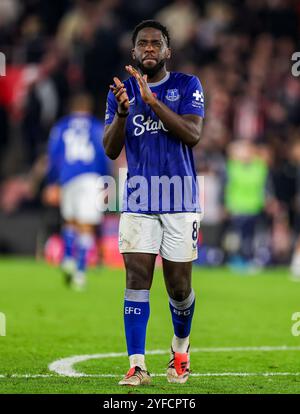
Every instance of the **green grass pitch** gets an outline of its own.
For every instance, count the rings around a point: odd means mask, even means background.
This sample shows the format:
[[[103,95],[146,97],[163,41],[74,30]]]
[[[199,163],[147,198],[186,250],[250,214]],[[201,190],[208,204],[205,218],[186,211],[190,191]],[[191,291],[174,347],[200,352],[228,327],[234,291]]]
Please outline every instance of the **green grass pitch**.
[[[197,299],[191,338],[191,369],[194,374],[185,385],[168,384],[164,375],[169,356],[165,353],[147,355],[148,370],[154,374],[151,387],[123,388],[116,384],[129,367],[126,355],[87,360],[73,365],[73,369],[90,376],[74,377],[62,376],[49,370],[49,366],[53,361],[78,355],[117,353],[125,353],[122,310],[125,283],[123,271],[104,268],[89,271],[89,282],[87,291],[80,293],[69,290],[63,285],[59,269],[31,259],[2,258],[0,262],[0,311],[6,315],[6,336],[0,336],[0,393],[94,393],[111,394],[116,393],[159,394],[246,393],[300,393],[300,336],[292,336],[292,314],[300,311],[300,283],[291,282],[287,269],[266,270],[253,276],[240,276],[225,268],[209,269],[194,268],[193,284]],[[168,351],[172,334],[171,318],[161,270],[157,270],[151,292],[151,311],[147,335],[147,350]],[[253,347],[271,347],[266,351]],[[287,350],[275,349],[287,345]],[[196,352],[193,348],[206,348]]]

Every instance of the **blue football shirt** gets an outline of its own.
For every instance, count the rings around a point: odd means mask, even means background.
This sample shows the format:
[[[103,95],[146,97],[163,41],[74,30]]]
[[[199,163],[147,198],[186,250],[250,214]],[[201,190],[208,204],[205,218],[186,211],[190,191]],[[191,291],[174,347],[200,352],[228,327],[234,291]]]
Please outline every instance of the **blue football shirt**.
[[[102,143],[103,133],[103,124],[97,119],[91,115],[78,113],[74,113],[63,118],[57,122],[51,130],[48,147],[48,183],[58,183],[63,186],[76,176],[87,173],[96,173],[100,175],[104,175],[108,174],[108,159],[105,154]]]
[[[192,149],[176,138],[176,134],[171,134],[154,112],[141,98],[138,83],[133,76],[123,82],[126,88],[130,103],[129,115],[127,119],[126,128],[125,146],[128,168],[122,211],[127,212],[152,213],[191,212],[200,211],[198,188]],[[160,82],[148,84],[151,90],[157,97],[161,101],[178,115],[193,114],[204,117],[204,98],[203,91],[200,81],[196,76],[173,72],[169,72]],[[105,125],[111,124],[117,110],[117,103],[113,93],[108,91]]]

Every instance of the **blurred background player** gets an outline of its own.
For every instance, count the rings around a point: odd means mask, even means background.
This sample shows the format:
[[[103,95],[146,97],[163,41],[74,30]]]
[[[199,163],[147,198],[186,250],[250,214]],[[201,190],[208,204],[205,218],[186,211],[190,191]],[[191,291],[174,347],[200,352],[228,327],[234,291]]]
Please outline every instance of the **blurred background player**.
[[[295,167],[295,177],[296,175],[295,191],[296,195],[294,200],[294,204],[295,214],[296,218],[294,228],[295,234],[293,242],[293,252],[291,258],[290,270],[291,272],[291,278],[292,280],[300,282],[300,228],[300,138],[294,140],[294,141],[290,147],[290,157],[292,162]]]
[[[229,156],[226,167],[226,182],[224,190],[225,194],[225,207],[228,215],[230,231],[227,236],[228,242],[233,236],[236,240],[236,248],[230,253],[229,262],[231,266],[240,270],[253,264],[254,256],[254,237],[258,221],[266,205],[268,195],[268,165],[266,160],[263,156],[263,150],[259,151],[258,147],[249,142],[241,142],[237,141],[230,145],[228,151]]]
[[[64,257],[62,263],[62,267],[67,283],[71,283],[75,288],[80,289],[84,287],[86,280],[87,253],[95,242],[95,227],[100,223],[102,215],[101,206],[96,204],[100,202],[97,198],[101,187],[101,176],[107,174],[107,159],[103,151],[102,140],[103,124],[91,115],[92,105],[90,97],[86,94],[80,93],[73,96],[70,102],[70,115],[63,118],[56,123],[51,132],[48,147],[48,185],[45,190],[44,200],[50,204],[55,204],[60,198],[60,208],[64,223],[62,234],[64,245]]]

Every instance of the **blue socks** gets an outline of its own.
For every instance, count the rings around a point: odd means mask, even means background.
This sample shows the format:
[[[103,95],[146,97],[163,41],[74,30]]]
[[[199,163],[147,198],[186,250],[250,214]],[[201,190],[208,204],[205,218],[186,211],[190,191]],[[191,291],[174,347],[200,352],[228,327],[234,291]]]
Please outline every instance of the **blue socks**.
[[[147,325],[150,313],[149,298],[149,290],[141,290],[125,289],[124,314],[124,320],[127,348],[131,366],[139,365],[144,369],[144,360]],[[169,301],[175,335],[172,342],[172,347],[175,352],[186,352],[189,344],[189,337],[194,310],[195,302],[195,295],[193,289],[189,295],[184,301],[178,302],[169,297]]]
[[[89,233],[84,233],[79,235],[76,241],[77,247],[77,271],[84,273],[86,269],[87,265],[87,254],[89,250],[93,245],[94,241],[94,237]]]
[[[69,226],[65,226],[62,231],[62,236],[64,243],[64,259],[70,259],[74,257],[74,248],[75,242],[77,235],[77,233],[74,228]]]
[[[149,290],[141,290],[125,289],[124,314],[124,321],[128,355],[130,356],[137,354],[144,355],[145,353],[146,329],[150,313],[149,298]]]
[[[184,338],[188,337],[190,333],[192,320],[194,312],[195,300],[195,295],[193,289],[190,294],[184,301],[180,302],[176,301],[169,297],[169,304],[171,313],[175,336],[179,338]]]

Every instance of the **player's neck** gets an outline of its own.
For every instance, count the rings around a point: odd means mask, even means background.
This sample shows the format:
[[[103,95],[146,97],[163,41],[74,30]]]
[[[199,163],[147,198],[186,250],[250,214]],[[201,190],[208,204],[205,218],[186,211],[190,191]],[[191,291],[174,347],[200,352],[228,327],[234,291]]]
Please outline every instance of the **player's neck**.
[[[167,75],[167,71],[165,67],[164,67],[152,77],[149,77],[148,75],[148,83],[155,83],[161,81]]]

